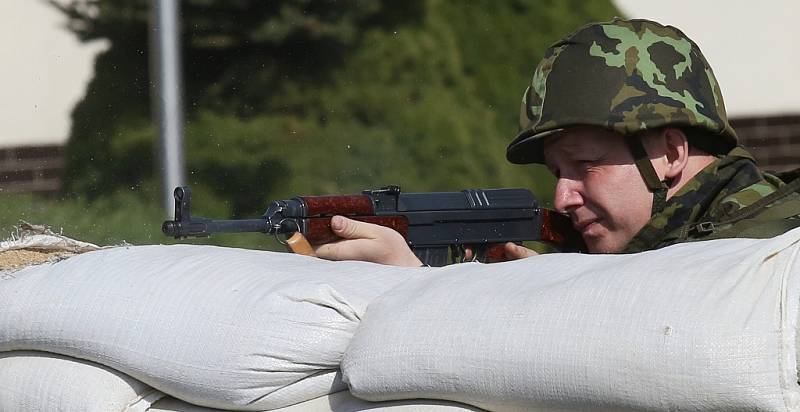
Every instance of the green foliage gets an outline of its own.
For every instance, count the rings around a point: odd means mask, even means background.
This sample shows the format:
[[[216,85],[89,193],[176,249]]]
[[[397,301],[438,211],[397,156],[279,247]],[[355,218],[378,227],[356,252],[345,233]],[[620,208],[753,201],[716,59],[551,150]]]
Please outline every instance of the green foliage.
[[[77,235],[83,240],[104,245],[119,244],[125,241],[148,243],[159,243],[159,222],[162,212],[147,205],[141,198],[133,193],[120,193],[103,197],[96,202],[87,203],[80,199],[69,201],[59,201],[56,208],[53,200],[38,199],[28,195],[3,195],[0,200],[7,207],[0,219],[0,229],[4,238],[20,220],[36,223],[45,222],[56,232],[62,232],[69,237]]]
[[[553,182],[541,169],[509,165],[505,160],[505,147],[515,133],[519,99],[535,64],[549,44],[588,21],[608,20],[616,13],[609,1],[478,0],[467,2],[428,0],[393,2],[386,0],[315,1],[309,0],[256,1],[189,0],[181,2],[187,115],[185,138],[188,177],[198,210],[220,218],[260,215],[268,200],[303,194],[347,193],[394,183],[409,191],[454,190],[470,187],[530,187],[547,201]],[[66,179],[66,197],[100,207],[107,197],[118,208],[157,191],[156,127],[150,122],[152,82],[148,75],[148,1],[76,0],[53,3],[71,18],[69,27],[83,40],[108,38],[112,46],[96,61],[96,73],[85,98],[74,110]],[[136,217],[159,220],[150,200],[138,210],[153,210],[153,215]]]
[[[137,191],[126,191],[104,196],[93,202],[88,202],[81,198],[56,200],[52,199],[43,199],[30,195],[0,195],[0,201],[5,206],[0,215],[0,240],[9,239],[15,232],[15,228],[21,220],[36,224],[47,224],[54,232],[102,246],[126,244],[171,244],[177,241],[162,235],[160,227],[164,217],[158,202],[154,201],[149,194]],[[273,238],[262,234],[215,235],[211,238],[182,240],[181,243],[209,244],[224,244],[229,246],[270,250],[281,250],[285,249]],[[204,213],[215,208],[205,205],[197,211]],[[225,210],[217,204],[216,211]],[[203,196],[202,190],[198,195]]]

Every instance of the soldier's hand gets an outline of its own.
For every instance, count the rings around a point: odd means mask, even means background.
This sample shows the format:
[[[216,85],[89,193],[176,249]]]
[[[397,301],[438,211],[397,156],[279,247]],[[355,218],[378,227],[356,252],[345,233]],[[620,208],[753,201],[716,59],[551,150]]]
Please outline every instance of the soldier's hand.
[[[396,266],[418,267],[422,265],[421,261],[415,256],[402,236],[393,229],[369,223],[357,221],[340,216],[334,216],[331,220],[331,226],[334,233],[343,239],[338,241],[321,245],[314,247],[317,256],[329,260],[358,260]]]
[[[508,260],[515,260],[540,255],[536,251],[516,244],[512,242],[507,242],[504,246],[505,255]]]
[[[512,242],[508,242],[503,245],[503,258],[499,261],[507,261],[520,259],[540,255],[536,251],[516,244]],[[464,258],[465,261],[471,261],[474,256],[474,252],[472,248],[466,248]],[[493,263],[498,260],[490,260],[485,263]]]

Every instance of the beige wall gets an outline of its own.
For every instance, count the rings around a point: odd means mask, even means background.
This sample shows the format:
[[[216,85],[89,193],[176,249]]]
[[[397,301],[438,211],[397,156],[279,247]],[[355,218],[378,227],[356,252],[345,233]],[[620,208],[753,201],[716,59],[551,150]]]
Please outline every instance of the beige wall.
[[[697,43],[712,66],[722,90],[729,117],[771,116],[800,113],[800,38],[800,0],[668,0],[613,0],[627,17],[647,18],[678,27]]]
[[[71,110],[84,94],[86,84],[93,74],[93,59],[95,54],[106,47],[105,41],[82,44],[64,28],[65,20],[61,14],[41,0],[1,0],[0,5],[0,15],[3,21],[0,25],[0,49],[3,53],[0,75],[0,147],[62,143],[66,141],[69,131]]]

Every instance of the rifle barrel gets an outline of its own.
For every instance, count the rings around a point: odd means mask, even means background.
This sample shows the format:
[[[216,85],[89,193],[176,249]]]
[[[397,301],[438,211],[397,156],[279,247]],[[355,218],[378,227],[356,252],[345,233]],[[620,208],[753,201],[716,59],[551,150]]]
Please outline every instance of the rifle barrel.
[[[266,219],[222,220],[215,220],[199,218],[193,218],[189,221],[182,221],[173,220],[164,222],[162,226],[162,230],[166,235],[173,236],[177,238],[190,237],[199,237],[208,236],[212,233],[234,233],[253,232],[270,233]]]

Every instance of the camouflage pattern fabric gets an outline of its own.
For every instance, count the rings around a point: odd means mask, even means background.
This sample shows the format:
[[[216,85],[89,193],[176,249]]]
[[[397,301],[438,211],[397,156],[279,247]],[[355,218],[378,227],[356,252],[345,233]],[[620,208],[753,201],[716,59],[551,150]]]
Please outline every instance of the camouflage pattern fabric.
[[[629,243],[623,253],[632,253],[655,249],[677,243],[689,241],[737,237],[764,238],[776,236],[800,225],[800,194],[788,187],[777,177],[763,173],[758,169],[751,155],[742,148],[736,147],[726,156],[709,165],[669,199],[663,211],[655,215]],[[763,200],[775,199],[763,205]],[[737,214],[744,217],[736,218]]]
[[[684,126],[706,130],[723,154],[736,146],[737,138],[727,119],[721,92],[710,66],[696,45],[678,29],[647,20],[615,20],[610,22],[590,24],[551,46],[536,69],[531,82],[523,97],[520,114],[520,133],[507,149],[507,159],[513,163],[543,163],[542,140],[566,127],[577,125],[599,126],[625,135],[666,126],[680,127]]]

